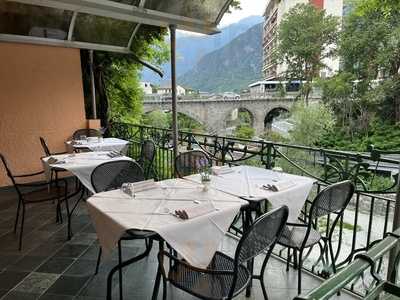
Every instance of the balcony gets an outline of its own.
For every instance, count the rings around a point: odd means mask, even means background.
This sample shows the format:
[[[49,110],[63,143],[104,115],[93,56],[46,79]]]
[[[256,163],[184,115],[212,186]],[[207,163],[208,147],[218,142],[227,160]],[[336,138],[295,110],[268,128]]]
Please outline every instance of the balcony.
[[[179,150],[202,149],[214,159],[215,164],[249,165],[267,168],[279,168],[288,173],[313,177],[317,180],[310,196],[303,209],[302,219],[309,209],[314,195],[326,185],[344,179],[350,179],[357,184],[357,190],[343,217],[336,226],[334,244],[334,250],[340,266],[344,268],[354,259],[355,255],[369,250],[392,230],[395,181],[387,174],[394,174],[399,162],[376,151],[369,153],[353,153],[274,143],[184,132],[179,132]],[[107,274],[116,263],[117,253],[113,252],[112,259],[103,262],[97,275],[94,274],[98,248],[97,236],[84,202],[80,202],[72,222],[73,238],[68,242],[66,238],[66,224],[55,224],[54,219],[54,204],[44,204],[29,211],[26,223],[23,249],[19,253],[17,236],[12,232],[15,215],[16,205],[1,211],[0,264],[2,269],[0,285],[1,299],[85,299],[97,300],[105,298]],[[158,145],[153,177],[159,180],[173,178],[173,155],[170,130],[118,123],[111,125],[110,135],[131,141],[127,154],[133,158],[139,158],[141,145],[144,139],[151,139]],[[291,268],[286,272],[287,249],[277,246],[267,268],[265,279],[270,299],[292,299],[297,296],[297,277],[294,262],[290,260]],[[124,269],[124,297],[134,299],[149,299],[152,293],[157,266],[157,249],[153,249],[149,257]],[[319,256],[319,247],[314,247],[304,262],[302,275],[305,294],[318,287],[332,272]],[[357,276],[348,283],[340,296],[334,296],[330,299],[355,299],[360,296],[365,296],[372,278],[367,270],[362,277]],[[223,241],[221,248],[224,252],[232,254],[237,244],[240,233],[232,228]],[[132,241],[124,244],[123,253],[138,254],[145,248],[142,242]],[[377,273],[387,274],[388,258],[384,256],[378,259]],[[263,299],[260,287],[257,282],[253,286],[251,299]],[[188,295],[173,289],[168,299],[188,299]],[[14,190],[1,190],[1,196],[17,202]],[[318,220],[318,229],[323,232],[328,225],[330,218]],[[118,299],[118,281],[114,279],[112,294],[114,299]],[[368,174],[380,179],[380,190],[374,189],[374,182]],[[261,267],[262,257],[256,260],[256,270]],[[241,229],[240,221],[234,226]],[[387,179],[383,185],[382,178]]]

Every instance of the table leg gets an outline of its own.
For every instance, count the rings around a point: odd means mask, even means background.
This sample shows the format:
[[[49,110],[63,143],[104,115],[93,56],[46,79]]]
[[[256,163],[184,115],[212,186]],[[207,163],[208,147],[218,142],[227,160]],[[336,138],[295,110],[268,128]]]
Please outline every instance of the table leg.
[[[157,270],[156,278],[155,282],[152,296],[152,300],[157,300],[158,296],[159,289],[160,285],[161,277],[161,266],[160,266],[163,262],[164,261],[160,261]],[[165,241],[161,240],[159,242],[159,250],[161,253],[164,249],[164,242]],[[163,285],[165,289],[165,284],[163,281]]]
[[[148,256],[149,252],[147,248],[143,253],[139,255],[125,261],[121,263],[119,263],[111,269],[107,277],[107,300],[111,300],[112,298],[112,280],[114,273],[118,272],[123,269],[122,268],[138,261]]]
[[[254,263],[254,259],[250,259],[247,263],[247,267],[250,272],[251,276],[251,278],[249,284],[246,289],[246,297],[250,297],[251,296],[251,292],[253,275]],[[243,228],[243,232],[245,232],[249,229],[251,225],[251,221],[252,217],[251,216],[251,212],[252,212],[250,208],[246,208],[245,213],[245,220]]]
[[[74,212],[77,207],[79,203],[83,198],[84,194],[84,187],[81,187],[81,194],[78,199],[74,204],[71,211],[69,211],[69,204],[68,199],[64,200],[66,201],[67,213],[67,224],[68,240],[70,240],[72,236],[71,224],[71,220],[73,212]],[[80,191],[78,190],[77,192],[67,198],[71,198],[78,194]]]

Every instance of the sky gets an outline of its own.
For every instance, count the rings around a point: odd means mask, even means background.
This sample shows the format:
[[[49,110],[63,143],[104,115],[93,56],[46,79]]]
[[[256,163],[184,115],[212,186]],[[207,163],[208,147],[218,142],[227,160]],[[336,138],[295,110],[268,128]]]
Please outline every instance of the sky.
[[[220,26],[220,27],[224,27],[233,23],[235,23],[246,17],[256,15],[263,15],[265,9],[267,4],[268,0],[240,0],[242,9],[240,10],[236,10],[229,14],[225,14],[221,21]]]
[[[233,23],[239,22],[240,20],[245,18],[251,16],[257,15],[262,16],[266,7],[268,0],[240,0],[241,4],[241,10],[235,10],[230,13],[226,13],[223,17],[218,27],[221,28],[225,27]],[[178,30],[181,35],[203,35],[197,33],[189,32]]]

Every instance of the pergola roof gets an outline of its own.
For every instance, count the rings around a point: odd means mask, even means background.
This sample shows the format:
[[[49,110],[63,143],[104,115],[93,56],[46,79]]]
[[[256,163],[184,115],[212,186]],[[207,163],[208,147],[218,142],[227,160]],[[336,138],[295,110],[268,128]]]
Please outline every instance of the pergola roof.
[[[117,52],[126,53],[132,53],[130,49],[132,41],[141,24],[163,27],[175,25],[177,29],[200,33],[209,34],[218,33],[217,26],[233,0],[196,0],[192,1],[186,0],[0,0],[0,41],[21,42]]]

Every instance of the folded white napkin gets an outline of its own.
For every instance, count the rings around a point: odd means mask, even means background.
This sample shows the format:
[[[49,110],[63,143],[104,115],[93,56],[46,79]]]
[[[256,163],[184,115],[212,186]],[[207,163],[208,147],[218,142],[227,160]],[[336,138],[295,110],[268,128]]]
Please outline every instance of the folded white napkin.
[[[290,188],[296,185],[295,184],[293,181],[287,180],[281,180],[283,181],[276,182],[272,184],[268,184],[261,186],[265,189],[273,191],[282,191]]]
[[[212,174],[215,175],[220,175],[227,174],[235,172],[234,171],[231,167],[227,166],[215,166],[211,168],[212,170]]]
[[[177,214],[177,211],[184,211],[189,219],[195,218],[212,212],[216,210],[213,204],[211,203],[204,203],[197,205],[186,208],[183,208],[178,210],[177,209],[175,213]]]

